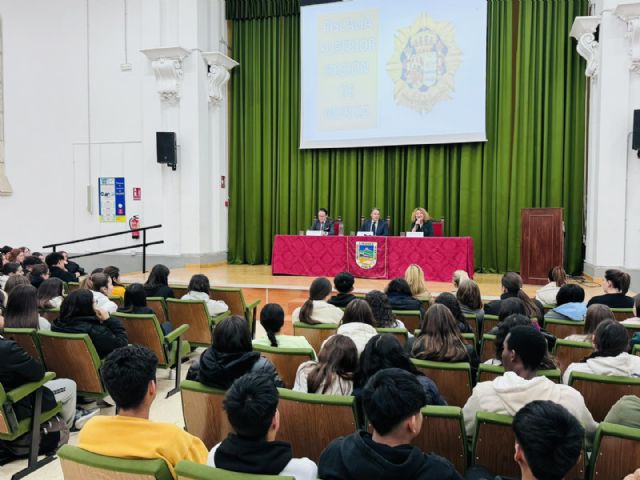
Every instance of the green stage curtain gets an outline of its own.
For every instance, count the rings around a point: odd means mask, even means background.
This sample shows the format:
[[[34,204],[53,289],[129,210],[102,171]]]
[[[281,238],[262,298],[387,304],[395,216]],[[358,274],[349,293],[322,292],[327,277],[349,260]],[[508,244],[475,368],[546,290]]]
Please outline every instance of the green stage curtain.
[[[358,230],[361,215],[367,216],[371,207],[380,207],[383,216],[391,216],[394,233],[408,229],[412,208],[424,205],[433,217],[446,219],[446,235],[474,237],[476,268],[483,271],[519,271],[520,209],[524,207],[563,207],[566,228],[566,266],[569,271],[582,271],[582,205],[585,125],[584,118],[585,81],[582,63],[568,34],[574,18],[587,13],[587,0],[489,0],[487,46],[487,143],[314,150],[299,151],[300,111],[300,23],[294,1],[247,2],[246,8],[237,7],[242,2],[227,0],[227,17],[231,18],[232,56],[241,64],[233,72],[231,81],[229,263],[269,264],[274,234],[293,234],[308,228],[318,207],[327,207],[332,217],[342,216],[346,232]]]

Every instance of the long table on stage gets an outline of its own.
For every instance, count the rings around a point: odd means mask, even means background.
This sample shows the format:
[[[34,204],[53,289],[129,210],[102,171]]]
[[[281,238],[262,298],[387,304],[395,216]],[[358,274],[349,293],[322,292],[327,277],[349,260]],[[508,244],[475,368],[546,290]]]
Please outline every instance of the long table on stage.
[[[342,271],[347,271],[360,278],[390,278],[403,277],[406,269],[410,264],[421,265],[427,280],[438,281],[450,281],[455,270],[464,270],[472,276],[474,269],[473,241],[471,237],[379,237],[275,235],[272,258],[272,275],[327,276],[331,277]]]

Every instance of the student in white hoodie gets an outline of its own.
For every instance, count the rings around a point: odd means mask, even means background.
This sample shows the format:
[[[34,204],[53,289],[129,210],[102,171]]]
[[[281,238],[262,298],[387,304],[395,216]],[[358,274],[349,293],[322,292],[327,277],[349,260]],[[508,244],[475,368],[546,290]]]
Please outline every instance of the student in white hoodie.
[[[330,281],[323,277],[314,279],[309,289],[309,297],[302,306],[297,308],[293,311],[292,318],[293,322],[299,321],[305,323],[311,324],[330,323],[339,324],[343,316],[343,311],[339,308],[327,302],[332,292],[332,287]]]
[[[555,383],[546,377],[537,375],[537,369],[546,353],[547,347],[544,336],[533,327],[519,326],[513,328],[505,339],[502,360],[506,374],[491,381],[478,383],[463,409],[466,432],[470,437],[475,432],[477,412],[484,411],[513,416],[525,405],[534,400],[550,400],[563,406],[573,414],[584,428],[588,439],[593,438],[597,425],[586,406],[583,397],[578,391],[565,385]]]
[[[112,294],[113,286],[111,278],[107,275],[103,273],[94,273],[89,278],[87,282],[87,287],[92,291],[96,308],[106,311],[110,314],[116,312],[118,308],[117,304],[109,299],[108,297]]]
[[[625,326],[614,320],[606,320],[599,324],[595,332],[593,344],[595,351],[582,362],[570,364],[563,376],[563,382],[568,385],[572,372],[580,372],[600,375],[623,376],[640,376],[640,356],[628,354],[629,346],[629,339]]]
[[[561,266],[557,266],[550,270],[548,275],[549,283],[536,291],[536,299],[546,305],[557,305],[556,297],[561,287],[566,284],[566,273]]]
[[[230,309],[224,301],[216,300],[212,300],[209,295],[210,289],[210,283],[208,277],[202,274],[196,274],[191,277],[188,287],[188,292],[181,298],[184,300],[196,300],[205,302],[209,315],[214,316],[225,312]]]
[[[368,341],[377,334],[377,330],[372,325],[374,321],[373,313],[368,303],[362,299],[354,299],[349,303],[344,312],[341,326],[338,328],[337,333],[348,337],[352,339],[356,346],[358,351],[358,356],[362,353]]]

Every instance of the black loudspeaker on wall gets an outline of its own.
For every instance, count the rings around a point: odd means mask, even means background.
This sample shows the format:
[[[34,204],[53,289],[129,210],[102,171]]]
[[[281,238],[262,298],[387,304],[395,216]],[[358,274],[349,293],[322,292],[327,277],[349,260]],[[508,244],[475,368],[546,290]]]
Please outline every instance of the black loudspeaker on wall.
[[[166,164],[171,167],[175,172],[177,164],[177,155],[176,132],[156,132],[156,138],[157,160],[158,163]]]
[[[633,132],[632,143],[632,148],[637,151],[639,158],[640,156],[640,109],[638,110],[634,110]]]

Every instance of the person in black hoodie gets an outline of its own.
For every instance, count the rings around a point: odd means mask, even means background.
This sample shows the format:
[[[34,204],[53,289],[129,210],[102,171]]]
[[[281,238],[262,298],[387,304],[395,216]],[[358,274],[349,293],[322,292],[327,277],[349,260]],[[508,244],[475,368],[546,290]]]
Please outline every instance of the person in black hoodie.
[[[426,395],[415,376],[403,370],[392,368],[381,370],[370,378],[362,392],[363,405],[367,417],[373,429],[373,435],[363,430],[346,437],[341,437],[333,441],[322,453],[319,461],[318,476],[324,480],[410,479],[415,480],[463,480],[451,463],[436,454],[427,454],[409,443],[420,433],[423,421],[420,409],[427,403]]]
[[[422,316],[424,313],[424,308],[421,302],[413,297],[408,282],[403,278],[396,278],[391,280],[387,286],[385,292],[393,310],[414,311],[420,311]]]
[[[215,328],[213,334],[213,345],[205,350],[201,356],[199,361],[192,364],[187,375],[187,379],[198,381],[203,384],[215,388],[228,389],[236,379],[247,373],[258,373],[271,377],[278,387],[283,387],[284,385],[272,363],[258,352],[252,351],[251,335],[247,321],[241,316],[233,315],[222,320]]]
[[[293,458],[291,445],[283,441],[275,441],[280,424],[280,416],[277,408],[279,400],[278,391],[271,377],[258,374],[247,374],[234,381],[230,389],[226,392],[223,405],[234,432],[229,434],[222,442],[213,447],[208,456],[208,465],[226,470],[248,474],[292,476],[297,480],[315,480],[317,476],[317,465],[307,458]]]
[[[339,272],[334,279],[334,285],[338,293],[338,294],[331,297],[327,302],[338,307],[345,308],[353,300],[358,297],[352,294],[355,280],[353,275],[348,272]]]
[[[105,311],[94,308],[94,301],[92,291],[85,289],[77,289],[69,294],[62,303],[59,318],[52,323],[52,332],[79,334],[84,333],[88,334],[92,341],[100,358],[104,358],[116,348],[126,346],[128,342],[127,332],[118,319],[111,318]]]
[[[485,314],[498,316],[500,312],[500,306],[502,301],[508,298],[518,298],[525,304],[526,314],[530,317],[536,317],[540,326],[543,326],[544,320],[544,308],[541,302],[535,299],[531,299],[522,289],[523,283],[522,279],[519,274],[512,272],[506,272],[501,280],[502,288],[503,292],[499,300],[495,300],[485,305],[484,310]]]
[[[170,272],[169,268],[161,264],[157,264],[152,269],[147,280],[144,285],[145,292],[147,297],[175,298],[174,291],[168,286],[168,279]]]
[[[57,252],[52,252],[45,257],[45,262],[49,269],[49,273],[50,277],[55,278],[59,278],[65,282],[78,282],[78,276],[66,270],[64,257],[61,253]]]

